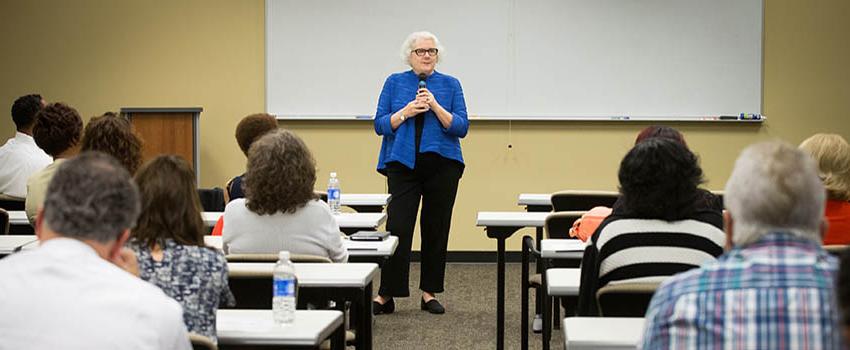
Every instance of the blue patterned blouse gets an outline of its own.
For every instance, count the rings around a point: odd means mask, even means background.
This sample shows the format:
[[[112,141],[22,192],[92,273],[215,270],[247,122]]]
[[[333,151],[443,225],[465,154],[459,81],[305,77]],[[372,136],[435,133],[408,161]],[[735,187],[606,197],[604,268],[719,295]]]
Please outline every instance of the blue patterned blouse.
[[[180,245],[172,240],[165,240],[163,247],[163,260],[158,262],[153,259],[149,248],[132,241],[129,245],[136,253],[139,264],[140,277],[145,280],[159,287],[168,295],[180,303],[183,308],[183,317],[188,331],[216,340],[216,311],[219,305],[235,306],[235,300],[229,288],[227,263],[223,254],[211,248]]]

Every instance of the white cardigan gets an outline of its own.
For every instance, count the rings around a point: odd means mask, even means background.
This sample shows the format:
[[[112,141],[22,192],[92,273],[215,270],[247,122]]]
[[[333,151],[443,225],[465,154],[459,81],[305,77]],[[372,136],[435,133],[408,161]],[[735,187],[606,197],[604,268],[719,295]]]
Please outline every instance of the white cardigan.
[[[319,200],[312,200],[292,214],[279,212],[271,215],[259,215],[246,208],[246,199],[242,198],[231,201],[225,208],[222,232],[225,253],[276,253],[285,250],[293,254],[306,254],[327,257],[336,262],[347,262],[348,254],[344,247],[339,227],[327,204]]]

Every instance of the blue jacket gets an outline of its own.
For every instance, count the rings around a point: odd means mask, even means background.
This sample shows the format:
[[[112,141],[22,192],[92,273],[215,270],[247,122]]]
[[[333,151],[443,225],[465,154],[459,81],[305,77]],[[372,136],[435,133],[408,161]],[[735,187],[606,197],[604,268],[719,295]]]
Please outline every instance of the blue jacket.
[[[377,168],[379,172],[385,169],[388,162],[397,161],[411,169],[415,169],[415,118],[408,119],[395,130],[391,128],[390,117],[415,98],[418,87],[418,77],[411,69],[409,71],[393,74],[386,79],[379,98],[374,124],[375,132],[383,137]],[[468,131],[468,116],[462,89],[459,81],[455,78],[436,71],[426,79],[427,87],[441,106],[453,115],[452,122],[449,128],[444,128],[433,111],[429,111],[416,118],[425,118],[420,145],[420,152],[434,152],[444,157],[464,163],[459,139],[465,137]]]

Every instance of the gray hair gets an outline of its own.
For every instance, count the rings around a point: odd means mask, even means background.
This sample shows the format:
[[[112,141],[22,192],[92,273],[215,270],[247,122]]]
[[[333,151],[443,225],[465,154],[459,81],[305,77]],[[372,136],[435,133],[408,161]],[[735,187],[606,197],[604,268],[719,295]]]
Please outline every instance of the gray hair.
[[[44,222],[50,229],[64,236],[80,239],[93,240],[102,243],[108,243],[117,240],[124,230],[132,228],[135,224],[140,212],[140,206],[138,189],[126,169],[112,157],[100,152],[85,152],[61,164],[49,184],[43,210]]]
[[[416,41],[427,39],[433,40],[435,45],[438,50],[438,54],[436,57],[436,63],[440,63],[441,57],[445,57],[445,50],[438,39],[433,33],[426,31],[419,31],[412,33],[406,38],[401,47],[400,56],[405,65],[410,65],[409,56],[414,47]]]
[[[773,141],[751,145],[743,151],[737,160],[725,188],[724,204],[733,218],[733,242],[735,246],[743,246],[754,242],[770,232],[783,231],[819,242],[821,241],[820,230],[824,211],[826,192],[818,176],[818,172],[815,162],[809,155],[786,143],[779,141]]]

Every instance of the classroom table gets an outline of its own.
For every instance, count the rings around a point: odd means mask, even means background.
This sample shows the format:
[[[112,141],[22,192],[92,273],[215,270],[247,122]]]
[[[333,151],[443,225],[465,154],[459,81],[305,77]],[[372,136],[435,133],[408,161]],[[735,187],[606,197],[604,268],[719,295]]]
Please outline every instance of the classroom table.
[[[340,196],[340,205],[349,207],[358,212],[365,213],[375,213],[382,212],[389,202],[390,198],[390,194],[366,194],[346,193],[342,192]]]
[[[343,247],[348,251],[349,259],[354,258],[388,258],[393,254],[398,244],[398,237],[390,235],[385,239],[381,241],[353,241],[349,239],[343,239]],[[223,249],[223,241],[222,236],[214,236],[206,235],[204,239],[205,244],[211,247],[221,250]],[[2,236],[0,236],[0,242],[2,242]],[[3,245],[0,245],[1,250]]]
[[[386,213],[380,212],[376,213],[341,213],[334,216],[341,230],[346,233],[350,234],[360,230],[373,230],[381,225],[385,222],[387,217]],[[10,225],[24,225],[29,226],[30,224],[26,216],[25,211],[8,211]],[[202,216],[205,226],[209,227],[213,227],[224,212],[202,212]]]
[[[368,350],[372,348],[372,312],[371,303],[373,287],[373,279],[377,276],[378,270],[377,264],[371,263],[347,263],[343,264],[323,263],[294,263],[295,270],[298,281],[299,292],[315,292],[334,296],[337,300],[337,307],[343,308],[346,301],[352,301],[352,311],[353,325],[357,331],[356,340],[356,348]],[[251,279],[262,283],[260,294],[270,302],[271,298],[271,285],[274,263],[228,263],[229,275],[231,282],[231,288],[236,292],[233,283],[234,279]]]
[[[341,213],[334,215],[335,218],[341,230],[347,234],[350,234],[360,230],[373,230],[384,223],[387,217],[386,213],[381,212],[379,213]],[[206,226],[213,227],[224,212],[202,212],[203,220]]]
[[[607,317],[568,317],[563,320],[563,328],[565,348],[571,350],[620,349],[636,349],[643,334],[645,318]]]
[[[301,349],[318,349],[325,339],[330,339],[332,349],[345,349],[344,322],[343,313],[336,310],[296,310],[294,324],[285,327],[274,324],[272,310],[254,310],[222,309],[217,311],[216,318],[216,323],[218,342],[219,347],[226,349],[230,346],[252,346],[296,348]]]
[[[527,207],[529,211],[552,211],[551,193],[523,193],[519,195],[518,202],[519,205],[523,205]],[[724,192],[723,190],[711,190],[710,192],[722,199]]]
[[[542,239],[539,247],[542,259],[582,259],[583,254],[586,247],[586,243],[578,239]]]
[[[8,255],[20,250],[24,250],[31,249],[38,246],[38,240],[36,236],[32,235],[0,235],[0,257]]]
[[[349,259],[353,258],[357,259],[361,258],[365,259],[376,258],[388,258],[393,254],[398,244],[398,237],[394,236],[389,236],[382,241],[352,241],[348,239],[343,239],[343,245],[349,253]],[[17,247],[21,247],[21,250],[25,250],[32,249],[38,246],[37,239],[35,235],[0,235],[0,256],[12,254]],[[209,246],[221,250],[223,246],[222,236],[208,236],[204,236],[204,242]]]
[[[9,225],[25,225],[29,226],[30,224],[27,218],[25,211],[21,210],[16,210],[18,211],[12,210],[14,211],[6,211],[9,215]]]
[[[528,212],[548,212],[553,210],[551,202],[551,194],[531,193],[523,193],[519,195],[518,201],[518,205],[526,206]]]
[[[581,276],[581,268],[552,268],[546,270],[543,280],[543,320],[542,349],[548,350],[551,337],[552,326],[551,324],[552,314],[551,316],[552,308],[551,302],[553,296],[578,296],[579,292]]]
[[[500,350],[504,349],[504,330],[505,278],[505,240],[521,228],[528,227],[543,227],[546,217],[550,214],[547,212],[478,212],[476,226],[484,227],[488,237],[497,240],[497,303],[496,307],[497,315],[497,349]]]

